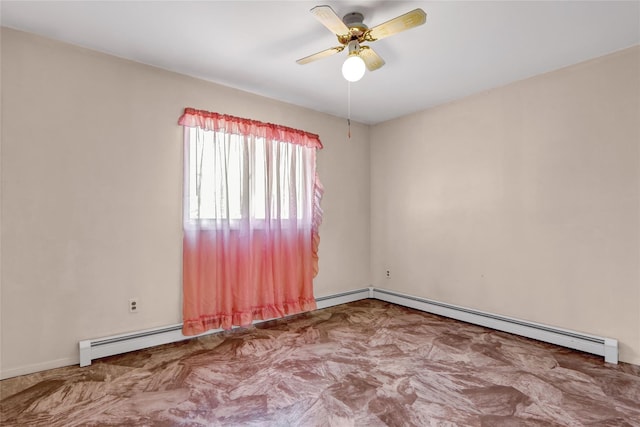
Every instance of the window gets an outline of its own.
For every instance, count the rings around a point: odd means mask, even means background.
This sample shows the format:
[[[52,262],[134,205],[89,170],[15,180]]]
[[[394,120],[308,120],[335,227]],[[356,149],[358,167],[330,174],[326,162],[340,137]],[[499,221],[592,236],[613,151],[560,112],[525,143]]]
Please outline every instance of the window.
[[[316,308],[312,281],[318,270],[318,228],[323,214],[319,206],[322,190],[316,172],[316,150],[322,147],[317,135],[281,126],[187,108],[178,123],[184,126],[185,162],[184,189],[183,288],[183,334],[194,335],[216,328],[230,328],[234,325],[248,326],[255,319],[276,318]]]
[[[279,141],[268,141],[263,137],[245,138],[236,134],[228,134],[222,131],[205,130],[197,128],[185,128],[187,142],[188,174],[186,189],[188,199],[185,213],[189,220],[213,220],[220,219],[239,220],[244,217],[260,220],[270,219],[283,219],[302,218],[305,211],[309,211],[312,201],[310,197],[305,198],[305,192],[300,190],[309,184],[304,168],[306,147]]]

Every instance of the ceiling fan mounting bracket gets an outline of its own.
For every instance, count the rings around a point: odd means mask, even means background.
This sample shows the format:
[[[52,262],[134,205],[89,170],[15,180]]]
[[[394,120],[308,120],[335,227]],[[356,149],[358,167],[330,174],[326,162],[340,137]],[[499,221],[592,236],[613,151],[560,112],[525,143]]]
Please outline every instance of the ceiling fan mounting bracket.
[[[356,24],[363,25],[364,17],[364,15],[358,12],[352,12],[347,14],[343,17],[343,21],[347,27],[351,27],[351,26]]]

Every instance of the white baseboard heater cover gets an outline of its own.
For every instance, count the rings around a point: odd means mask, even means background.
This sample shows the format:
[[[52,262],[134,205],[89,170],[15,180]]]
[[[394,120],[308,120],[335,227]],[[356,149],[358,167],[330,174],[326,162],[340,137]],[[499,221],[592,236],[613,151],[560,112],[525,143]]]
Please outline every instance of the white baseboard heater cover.
[[[347,292],[316,298],[317,307],[320,309],[368,298],[373,298],[419,310],[510,333],[602,356],[609,363],[618,364],[618,342],[614,339],[599,337],[479,311],[373,287],[369,287]],[[196,336],[182,336],[182,323],[168,326],[89,340],[79,341],[80,359],[80,366],[88,366],[95,359],[203,336],[221,332],[222,329],[211,330]],[[255,324],[263,322],[259,319]]]
[[[379,288],[372,288],[373,298],[427,312],[486,327],[569,348],[605,357],[605,362],[618,364],[618,343],[616,339],[606,338],[595,336],[541,324],[493,314],[417,297]]]
[[[92,360],[142,349],[222,332],[224,329],[215,329],[196,336],[183,336],[181,323],[168,326],[150,329],[89,340],[79,341],[80,367],[91,365]],[[362,289],[316,298],[317,309],[325,308],[363,299],[370,298],[371,288]],[[253,324],[261,323],[265,320],[255,320]]]

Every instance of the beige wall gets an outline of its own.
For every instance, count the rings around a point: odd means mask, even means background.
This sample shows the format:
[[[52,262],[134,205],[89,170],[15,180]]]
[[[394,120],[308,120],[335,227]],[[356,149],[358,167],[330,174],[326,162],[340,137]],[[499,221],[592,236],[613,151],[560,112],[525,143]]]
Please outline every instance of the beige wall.
[[[503,87],[443,106],[375,126],[371,131],[371,181],[372,273],[373,285],[444,302],[619,339],[621,360],[640,365],[640,155],[640,46]],[[386,268],[391,269],[391,279],[383,277]]]
[[[84,49],[3,28],[2,37],[2,149],[1,368],[3,377],[78,362],[78,340],[181,322],[181,245],[182,131],[176,122],[184,107],[188,106],[286,125],[319,134],[325,147],[318,155],[318,170],[326,191],[322,205],[325,215],[321,228],[320,273],[315,281],[316,297],[370,285],[369,247],[369,127],[355,124],[351,140],[347,140],[345,120]],[[127,307],[129,297],[139,297],[140,313],[130,314]]]

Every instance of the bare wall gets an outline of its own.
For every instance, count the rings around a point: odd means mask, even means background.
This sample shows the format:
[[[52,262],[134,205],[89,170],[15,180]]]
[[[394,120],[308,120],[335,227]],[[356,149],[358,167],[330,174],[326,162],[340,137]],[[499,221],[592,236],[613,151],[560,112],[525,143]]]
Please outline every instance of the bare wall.
[[[344,120],[174,73],[13,30],[2,29],[2,82],[1,328],[1,373],[5,377],[78,362],[78,340],[87,339],[181,322],[181,271],[182,129],[176,123],[184,107],[192,107],[286,125],[319,134],[325,148],[318,153],[318,171],[325,187],[324,220],[320,230],[320,273],[314,282],[316,297],[370,285],[369,247],[369,126],[355,124],[350,141]],[[127,307],[129,297],[139,297],[140,313],[130,314]]]
[[[640,47],[633,48],[503,87],[456,102],[374,126],[371,131],[371,183],[372,271],[373,285],[453,304],[619,339],[621,360],[640,365],[640,155]],[[385,269],[391,270],[391,278],[385,278]]]

